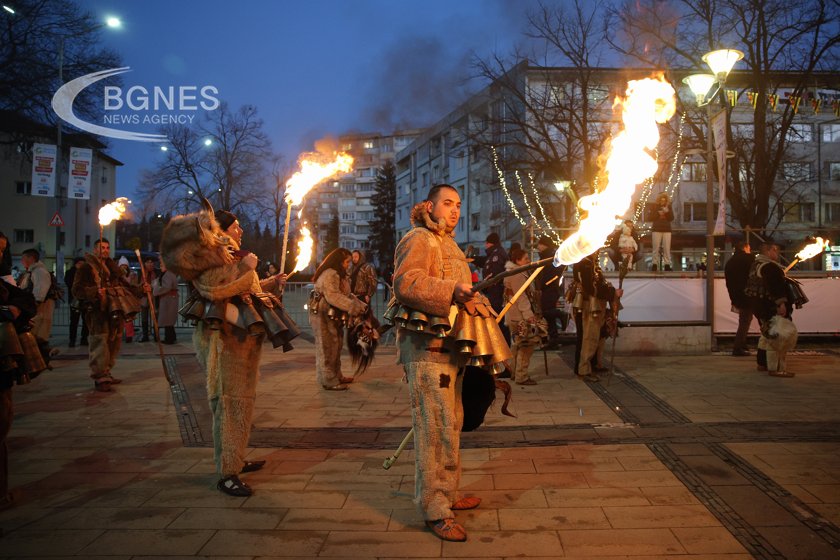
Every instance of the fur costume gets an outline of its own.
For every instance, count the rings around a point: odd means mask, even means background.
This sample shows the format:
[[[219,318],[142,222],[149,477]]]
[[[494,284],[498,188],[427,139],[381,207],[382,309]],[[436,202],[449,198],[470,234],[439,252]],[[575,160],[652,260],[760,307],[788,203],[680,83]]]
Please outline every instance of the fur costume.
[[[533,286],[529,286],[525,291],[511,307],[506,317],[511,330],[513,342],[511,349],[514,356],[513,375],[515,382],[520,383],[528,382],[530,378],[528,371],[532,355],[542,338],[538,326],[538,322],[531,302],[533,297]],[[529,274],[525,272],[504,278],[505,295],[507,299],[511,298],[527,281]]]
[[[309,318],[315,339],[316,357],[316,379],[323,388],[337,386],[342,378],[340,356],[343,343],[344,323],[349,319],[360,315],[366,310],[366,305],[350,293],[349,277],[341,278],[336,270],[328,268],[318,277],[309,307]]]
[[[244,455],[250,434],[262,345],[268,335],[275,346],[284,345],[284,349],[290,349],[289,341],[300,333],[297,327],[285,314],[277,299],[265,293],[254,269],[232,255],[240,247],[222,231],[207,203],[203,212],[173,218],[165,229],[161,243],[161,255],[168,270],[192,282],[196,291],[180,310],[183,316],[196,322],[193,340],[197,356],[207,374],[207,392],[213,416],[214,457],[218,474],[223,478],[239,474],[244,464]]]
[[[798,337],[798,332],[795,325],[791,320],[775,314],[770,320],[766,338],[767,366],[769,371],[786,372],[786,354],[795,348]]]
[[[131,320],[140,310],[139,297],[145,296],[141,287],[130,285],[114,260],[110,258],[102,259],[93,254],[86,254],[82,265],[77,271],[72,289],[72,295],[79,301],[89,333],[88,337],[89,349],[89,363],[92,378],[96,380],[110,377],[121,347],[122,336],[125,320]],[[105,288],[105,299],[100,299],[98,289]]]
[[[510,357],[510,352],[500,332],[486,298],[480,294],[468,305],[456,307],[451,304],[456,283],[471,283],[471,276],[466,257],[455,242],[444,221],[434,223],[422,202],[413,209],[411,218],[414,228],[401,239],[396,249],[394,283],[395,298],[386,316],[398,326],[398,363],[403,364],[407,376],[415,439],[415,501],[425,520],[450,519],[454,517],[451,506],[457,499],[460,476],[460,433],[463,425],[462,380],[459,371],[466,362],[478,361],[475,365],[491,365]]]

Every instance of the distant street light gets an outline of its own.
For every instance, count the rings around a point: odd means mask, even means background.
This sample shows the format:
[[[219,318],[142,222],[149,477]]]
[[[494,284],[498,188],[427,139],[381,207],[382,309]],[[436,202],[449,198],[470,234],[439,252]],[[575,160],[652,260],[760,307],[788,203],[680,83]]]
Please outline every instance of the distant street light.
[[[16,13],[14,9],[7,5],[3,4],[2,7],[5,11],[9,13],[14,15]]]
[[[715,260],[714,253],[715,249],[714,234],[715,216],[713,194],[713,174],[712,161],[714,157],[712,134],[712,117],[711,104],[724,90],[727,77],[736,62],[742,59],[744,55],[741,51],[730,49],[722,49],[707,53],[702,57],[714,74],[695,74],[687,77],[682,80],[695,95],[698,107],[706,107],[707,124],[706,173],[707,193],[706,210],[707,232],[706,255],[706,319],[710,325],[711,347],[715,348],[714,323],[714,278]]]
[[[160,146],[160,150],[164,152],[166,152],[168,151],[168,147],[164,145],[165,146]]]
[[[122,23],[120,19],[116,17],[112,16],[111,16],[106,19],[105,25],[111,28],[120,28],[122,27]]]
[[[212,141],[212,140],[208,138],[204,140],[204,145],[207,146],[211,146],[213,142]]]

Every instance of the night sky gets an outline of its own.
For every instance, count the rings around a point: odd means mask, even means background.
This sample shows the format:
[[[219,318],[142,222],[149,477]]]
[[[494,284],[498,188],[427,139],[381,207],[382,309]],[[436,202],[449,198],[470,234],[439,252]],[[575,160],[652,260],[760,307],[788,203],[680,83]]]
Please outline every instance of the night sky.
[[[526,9],[535,3],[511,0],[426,0],[422,1],[352,0],[277,1],[247,0],[242,2],[149,0],[93,0],[80,4],[101,19],[111,14],[122,19],[123,29],[102,31],[102,44],[117,51],[132,72],[123,75],[123,87],[216,86],[220,97],[234,110],[247,103],[256,106],[275,149],[293,161],[300,152],[312,149],[315,138],[357,131],[389,133],[397,126],[428,126],[457,106],[467,93],[481,87],[469,62],[474,53],[485,58],[495,52],[509,56],[516,46],[525,47]],[[118,195],[133,196],[141,169],[152,167],[161,153],[158,146],[136,142],[110,139],[110,154],[125,163],[118,176]],[[147,126],[142,132],[156,132]]]

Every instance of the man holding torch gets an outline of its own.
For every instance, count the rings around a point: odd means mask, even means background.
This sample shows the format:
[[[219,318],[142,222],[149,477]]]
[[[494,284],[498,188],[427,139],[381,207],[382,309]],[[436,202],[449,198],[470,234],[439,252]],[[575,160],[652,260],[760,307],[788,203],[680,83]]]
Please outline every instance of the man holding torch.
[[[411,217],[414,228],[400,240],[395,252],[394,299],[388,313],[396,315],[398,350],[398,363],[402,364],[407,375],[415,441],[415,501],[428,527],[440,538],[447,541],[464,541],[468,538],[464,527],[455,521],[454,511],[472,509],[480,504],[480,498],[457,496],[460,477],[460,436],[463,420],[460,369],[467,363],[491,366],[511,357],[510,352],[497,325],[487,299],[473,291],[469,267],[465,256],[453,239],[460,214],[461,201],[457,190],[448,184],[434,186],[428,193],[427,200],[414,207]],[[466,332],[482,332],[471,344],[463,345],[460,334]],[[454,326],[446,334],[438,327],[444,324]]]
[[[124,323],[140,311],[139,298],[151,290],[151,286],[146,282],[139,286],[132,286],[121,272],[116,262],[110,258],[110,244],[107,239],[101,238],[95,242],[93,252],[85,255],[84,261],[78,270],[72,288],[72,296],[79,300],[85,323],[88,328],[89,364],[96,391],[110,392],[113,385],[121,383],[121,379],[113,377],[112,370],[120,350]]]

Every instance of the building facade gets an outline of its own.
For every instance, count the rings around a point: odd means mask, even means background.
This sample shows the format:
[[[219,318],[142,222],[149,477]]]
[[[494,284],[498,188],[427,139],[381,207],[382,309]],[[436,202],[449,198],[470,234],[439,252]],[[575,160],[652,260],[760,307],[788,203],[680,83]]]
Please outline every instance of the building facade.
[[[99,236],[98,213],[100,207],[114,199],[116,191],[116,170],[122,163],[104,153],[106,146],[93,137],[85,134],[63,134],[62,148],[56,169],[56,191],[61,197],[32,196],[32,147],[33,143],[56,144],[56,129],[10,113],[4,113],[0,127],[0,225],[0,230],[9,238],[14,264],[19,266],[21,251],[31,248],[38,248],[43,262],[61,278],[69,260],[90,250]],[[93,150],[90,196],[88,200],[68,200],[67,195],[69,154],[72,147],[89,148]],[[113,239],[115,224],[104,228],[104,237]],[[58,222],[57,213],[63,226],[49,225]]]

